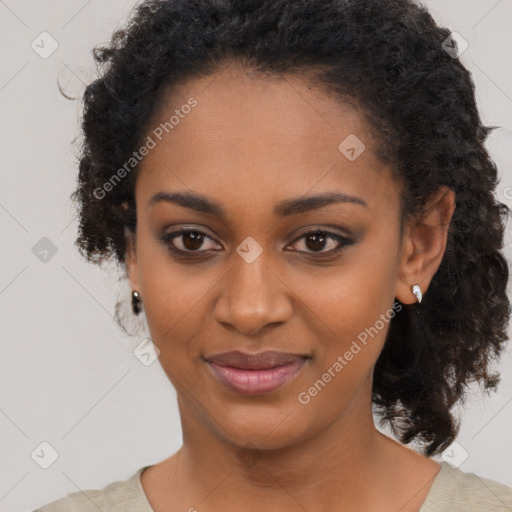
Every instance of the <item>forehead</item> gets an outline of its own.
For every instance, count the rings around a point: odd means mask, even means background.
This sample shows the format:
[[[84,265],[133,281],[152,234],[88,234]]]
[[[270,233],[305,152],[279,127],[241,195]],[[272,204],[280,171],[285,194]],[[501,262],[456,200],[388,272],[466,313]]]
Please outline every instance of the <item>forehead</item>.
[[[226,202],[245,196],[271,203],[282,198],[332,190],[365,197],[370,205],[381,197],[385,201],[396,188],[387,169],[375,158],[369,128],[356,108],[345,103],[298,76],[264,77],[231,64],[204,78],[190,80],[170,91],[163,99],[146,133],[156,143],[138,167],[137,195],[147,200],[154,191],[188,189],[214,197],[225,198]]]

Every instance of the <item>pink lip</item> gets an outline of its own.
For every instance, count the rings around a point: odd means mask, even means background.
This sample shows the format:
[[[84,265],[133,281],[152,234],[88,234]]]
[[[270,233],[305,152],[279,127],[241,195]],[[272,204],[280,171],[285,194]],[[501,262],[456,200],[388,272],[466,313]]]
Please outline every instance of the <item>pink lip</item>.
[[[206,361],[216,377],[227,386],[240,394],[249,395],[255,395],[270,392],[280,387],[293,378],[300,370],[306,361],[306,356],[273,351],[269,351],[256,354],[250,354],[234,351],[208,357]]]

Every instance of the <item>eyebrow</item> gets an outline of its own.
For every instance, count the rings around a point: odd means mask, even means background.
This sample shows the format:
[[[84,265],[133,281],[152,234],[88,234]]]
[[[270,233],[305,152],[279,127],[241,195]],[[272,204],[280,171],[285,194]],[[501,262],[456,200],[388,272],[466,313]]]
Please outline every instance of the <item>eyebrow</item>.
[[[290,199],[279,202],[274,208],[274,215],[282,217],[303,213],[321,208],[332,204],[343,203],[357,204],[368,208],[367,203],[360,197],[352,196],[342,193],[337,192],[335,193],[326,193],[313,196]],[[205,196],[194,193],[184,192],[175,192],[171,193],[163,191],[153,195],[146,205],[149,207],[161,202],[168,202],[203,213],[212,215],[221,218],[226,218],[226,213],[221,204],[212,199]]]

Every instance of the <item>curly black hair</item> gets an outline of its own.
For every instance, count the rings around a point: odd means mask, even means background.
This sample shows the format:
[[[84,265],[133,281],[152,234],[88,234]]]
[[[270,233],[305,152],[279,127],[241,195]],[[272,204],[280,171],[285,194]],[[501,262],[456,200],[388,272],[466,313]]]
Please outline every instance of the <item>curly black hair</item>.
[[[165,92],[191,78],[207,76],[232,60],[256,72],[278,75],[302,75],[360,107],[378,143],[377,157],[391,167],[396,178],[402,185],[402,219],[421,218],[428,200],[442,184],[455,191],[457,205],[449,228],[446,252],[418,311],[404,306],[391,321],[386,341],[375,367],[372,400],[381,417],[403,444],[418,441],[427,457],[439,453],[453,441],[460,427],[451,410],[456,403],[464,401],[470,384],[476,381],[488,392],[497,388],[499,373],[490,372],[490,363],[498,360],[506,342],[510,308],[506,292],[509,271],[507,261],[501,253],[508,207],[495,199],[494,190],[498,182],[497,169],[483,144],[493,128],[482,125],[476,104],[473,79],[460,60],[446,51],[443,42],[450,41],[450,30],[437,26],[425,7],[408,0],[147,0],[135,6],[127,25],[113,34],[110,43],[93,49],[99,77],[87,86],[83,97],[82,129],[84,137],[79,160],[78,186],[72,197],[78,209],[79,229],[76,245],[86,260],[97,263],[114,258],[121,268],[125,265],[126,233],[136,230],[134,187],[138,167],[107,189],[105,185],[140,146]]]

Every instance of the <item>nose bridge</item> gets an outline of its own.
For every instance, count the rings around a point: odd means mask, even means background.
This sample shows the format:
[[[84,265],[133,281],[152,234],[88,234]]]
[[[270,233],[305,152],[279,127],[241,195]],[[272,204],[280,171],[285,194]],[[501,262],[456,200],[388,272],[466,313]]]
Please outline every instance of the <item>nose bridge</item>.
[[[218,322],[230,324],[238,330],[247,334],[253,334],[269,323],[284,322],[291,313],[291,305],[280,281],[271,267],[272,256],[268,252],[261,249],[259,255],[254,255],[257,248],[252,240],[241,243],[233,257],[233,267],[216,305],[215,315]]]

